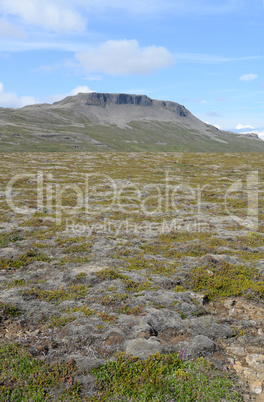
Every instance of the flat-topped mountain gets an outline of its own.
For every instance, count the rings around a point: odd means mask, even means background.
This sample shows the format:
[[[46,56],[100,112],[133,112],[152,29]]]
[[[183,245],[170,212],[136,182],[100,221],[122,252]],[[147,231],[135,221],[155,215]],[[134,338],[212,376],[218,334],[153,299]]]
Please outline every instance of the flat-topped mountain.
[[[0,151],[120,151],[163,151],[238,152],[248,151],[264,152],[264,141],[252,136],[248,137],[219,130],[215,127],[202,122],[183,106],[175,102],[155,100],[143,95],[99,93],[81,93],[75,96],[70,96],[58,102],[51,104],[41,104],[29,106],[19,109],[0,108]]]
[[[155,100],[143,95],[116,94],[96,93],[90,93],[88,94],[79,94],[75,96],[68,97],[63,100],[52,105],[45,105],[48,107],[70,110],[75,114],[79,114],[96,124],[109,125],[114,124],[121,128],[132,128],[128,125],[133,121],[142,121],[177,122],[177,124],[189,126],[202,122],[196,118],[183,106],[175,102]],[[28,111],[36,106],[29,106]]]
[[[168,109],[179,114],[181,116],[185,117],[191,114],[185,107],[174,102],[166,101],[155,100],[150,98],[145,95],[114,94],[96,93],[91,93],[89,94],[81,94],[77,95],[79,99],[87,105],[96,106],[108,106],[112,104],[117,105],[130,105],[143,106],[153,108],[161,107],[165,109]],[[68,97],[63,101],[58,102],[55,104],[63,104],[76,97]]]

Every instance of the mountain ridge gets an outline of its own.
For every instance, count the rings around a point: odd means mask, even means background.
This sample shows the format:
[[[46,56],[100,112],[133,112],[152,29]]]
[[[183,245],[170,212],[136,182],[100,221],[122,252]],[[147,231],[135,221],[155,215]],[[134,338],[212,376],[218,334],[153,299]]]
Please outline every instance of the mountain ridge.
[[[50,104],[39,104],[27,106],[20,109],[8,109],[0,108],[0,151],[23,151],[27,149],[34,151],[99,151],[178,151],[221,152],[244,152],[249,151],[264,152],[264,142],[254,137],[242,137],[237,134],[223,131],[198,119],[188,109],[176,102],[152,99],[145,95],[92,92],[69,96],[60,101]]]

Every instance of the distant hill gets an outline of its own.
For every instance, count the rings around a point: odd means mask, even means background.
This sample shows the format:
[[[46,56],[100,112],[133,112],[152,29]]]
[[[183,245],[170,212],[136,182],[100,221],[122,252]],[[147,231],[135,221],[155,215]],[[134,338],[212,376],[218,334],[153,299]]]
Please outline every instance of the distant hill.
[[[257,134],[257,137],[263,140],[264,138],[264,127],[253,128],[253,127],[248,126],[248,127],[237,129],[231,130],[235,133],[248,136],[253,136]]]
[[[85,94],[81,93],[75,96],[67,97],[61,101],[51,104],[41,104],[24,107],[20,109],[0,108],[0,152],[17,151],[37,151],[41,152],[58,151],[136,151],[173,151],[177,152],[188,151],[211,152],[264,152],[264,142],[254,136],[245,136],[220,130],[203,122],[190,113],[185,107],[175,102],[154,100],[144,95],[93,93]]]

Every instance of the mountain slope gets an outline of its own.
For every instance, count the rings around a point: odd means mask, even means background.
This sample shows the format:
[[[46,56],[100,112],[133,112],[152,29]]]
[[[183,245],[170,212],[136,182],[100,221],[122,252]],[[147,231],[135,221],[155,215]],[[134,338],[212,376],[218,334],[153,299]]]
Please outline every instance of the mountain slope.
[[[215,127],[204,123],[191,114],[185,107],[174,102],[154,100],[144,95],[89,93],[68,97],[51,105],[44,104],[29,106],[19,109],[12,109],[0,108],[0,151],[126,151],[189,151],[212,152],[240,152],[247,151],[264,152],[264,141],[253,137],[243,137],[233,133],[221,131]]]

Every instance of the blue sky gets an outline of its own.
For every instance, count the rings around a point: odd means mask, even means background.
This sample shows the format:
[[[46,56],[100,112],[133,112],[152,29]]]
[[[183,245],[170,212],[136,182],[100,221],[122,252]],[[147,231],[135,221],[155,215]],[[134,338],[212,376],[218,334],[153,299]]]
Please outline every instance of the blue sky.
[[[0,107],[18,107],[34,103],[53,102],[66,96],[88,91],[145,94],[152,98],[175,101],[184,105],[195,115],[204,121],[228,130],[246,127],[251,131],[255,128],[264,128],[264,0],[134,0],[130,2],[123,0],[0,0]]]

